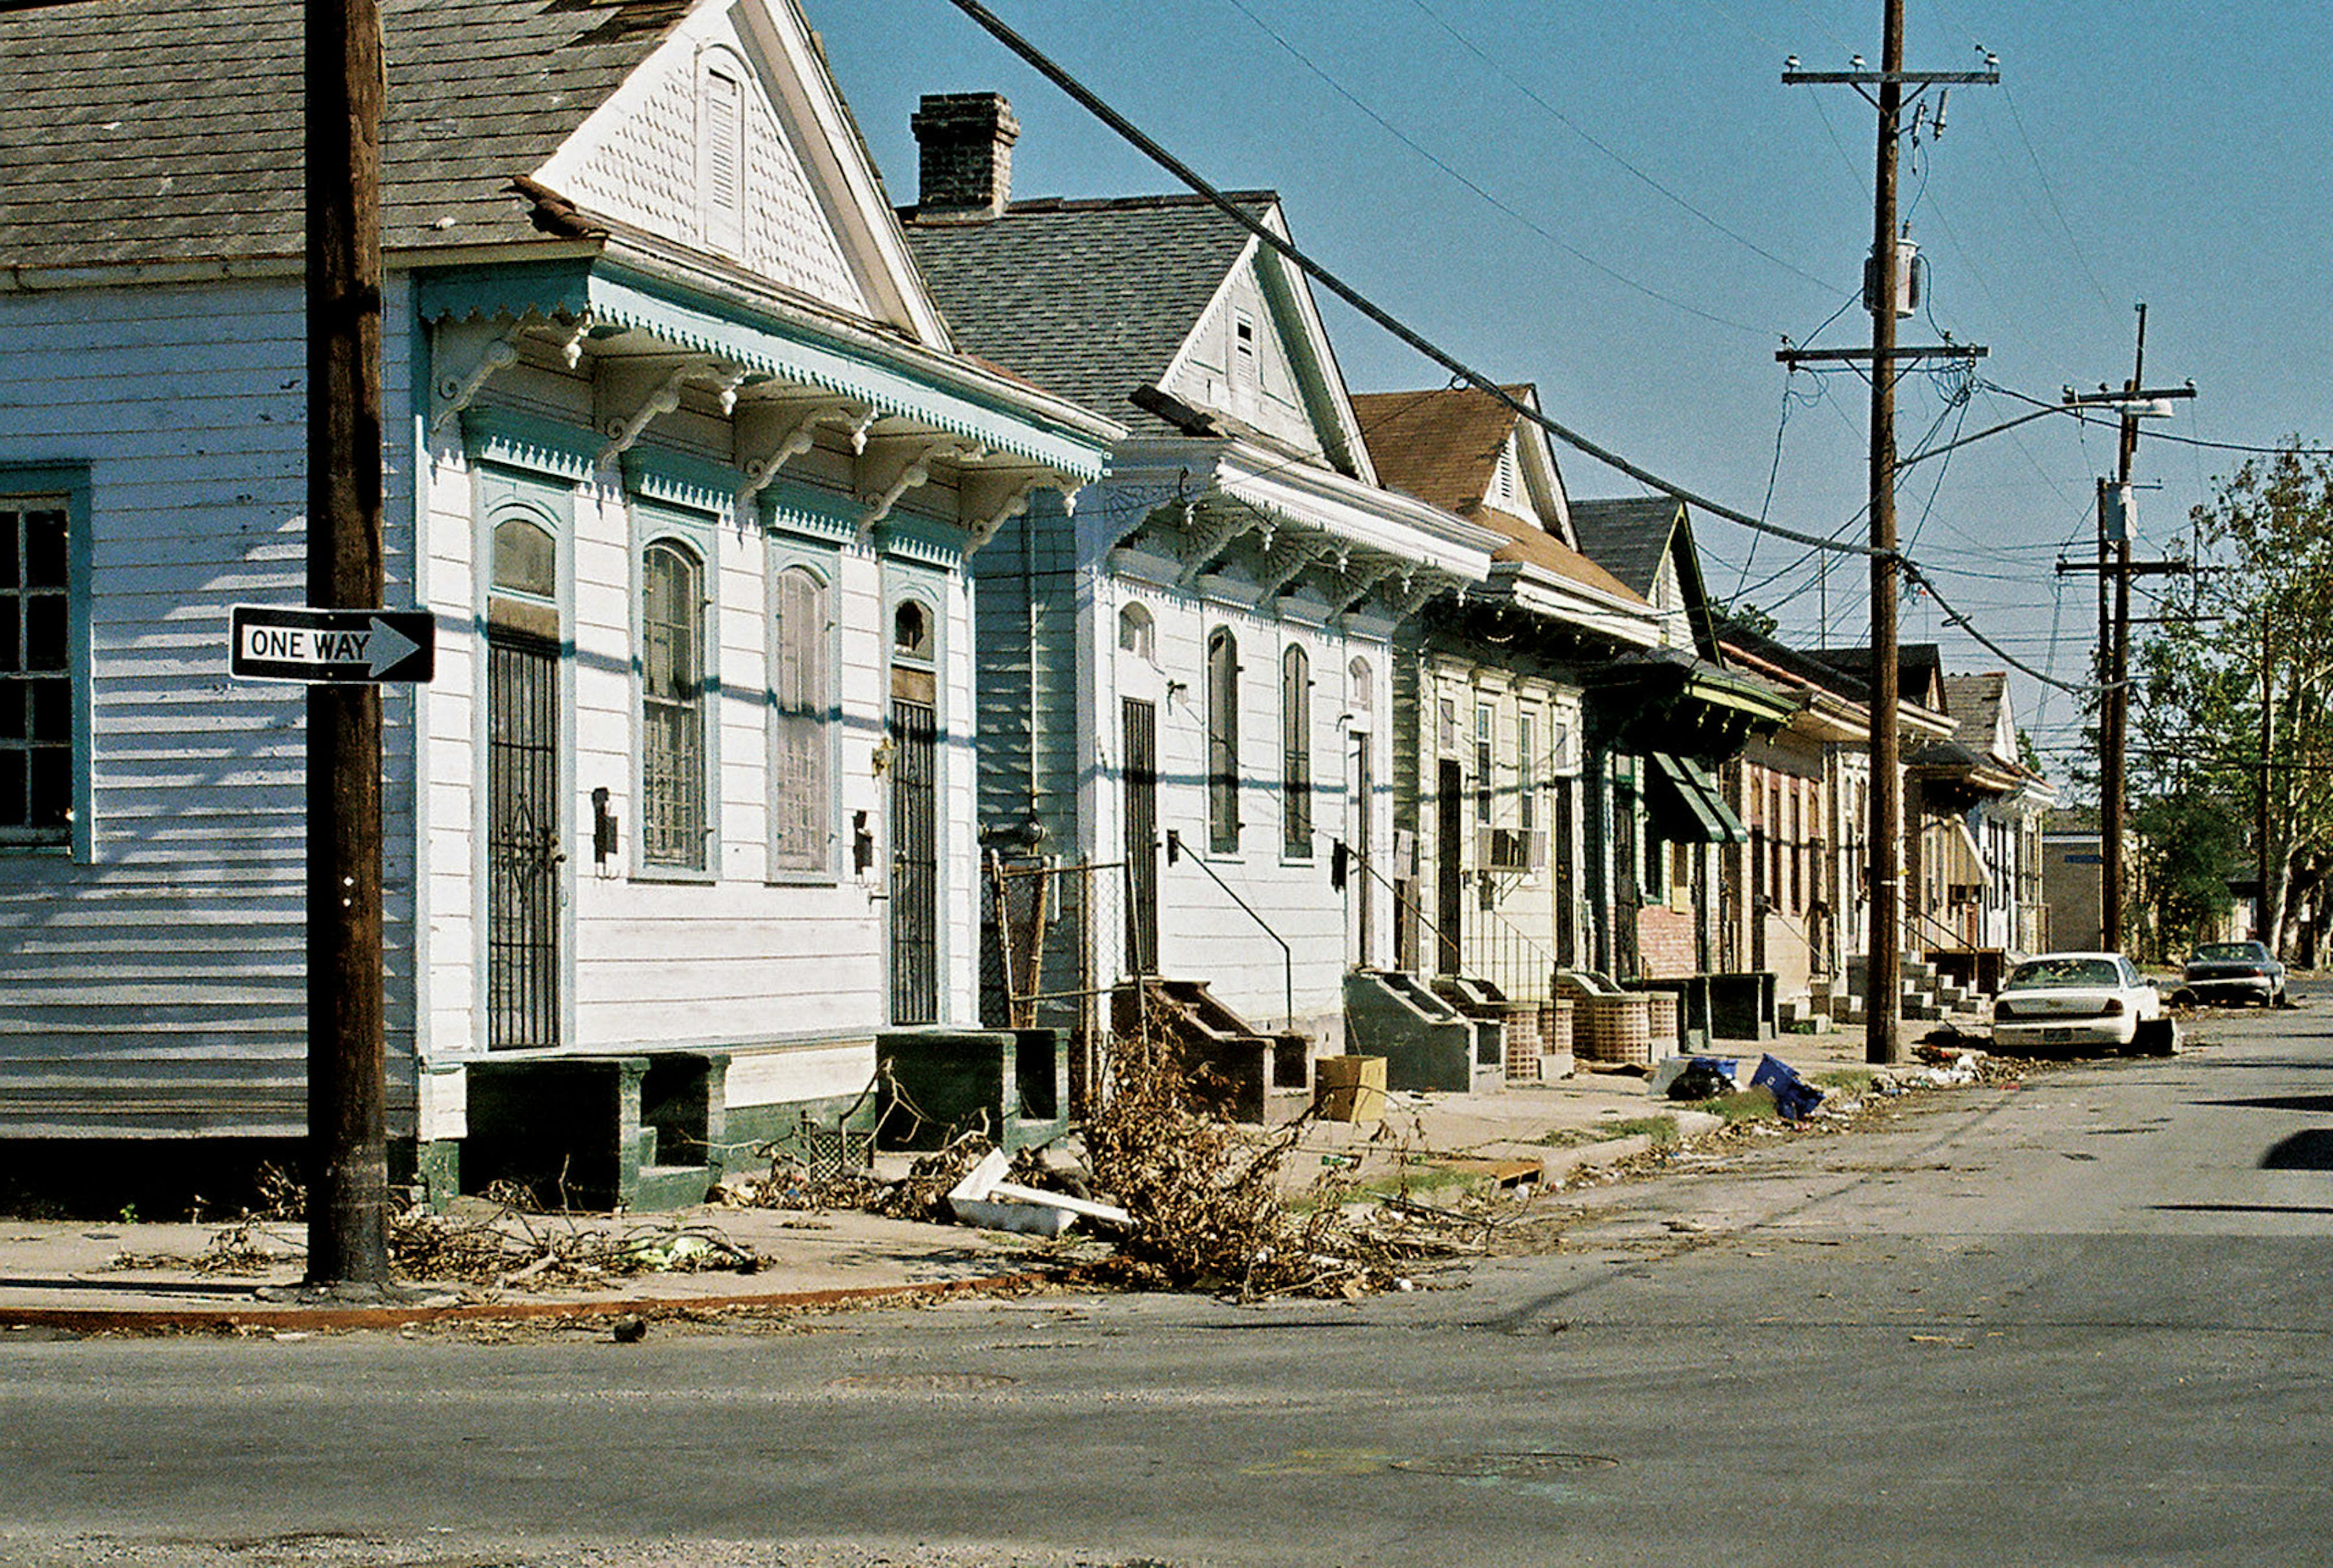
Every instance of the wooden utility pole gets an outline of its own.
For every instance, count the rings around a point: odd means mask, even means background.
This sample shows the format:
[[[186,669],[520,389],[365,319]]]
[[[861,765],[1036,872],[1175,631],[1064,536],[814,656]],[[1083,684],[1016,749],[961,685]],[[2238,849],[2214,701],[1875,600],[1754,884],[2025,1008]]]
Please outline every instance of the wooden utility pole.
[[[383,49],[376,0],[306,0],[304,16],[309,603],[317,607],[376,607],[382,602],[382,265],[379,236],[379,126],[385,91]],[[377,685],[312,685],[307,695],[309,837],[308,889],[309,1284],[322,1287],[384,1286],[389,1279],[381,900],[381,705]]]
[[[2119,392],[2102,387],[2098,394],[2065,395],[2068,406],[2107,406],[2119,412],[2117,478],[2098,483],[2098,549],[2101,681],[2100,725],[2101,925],[2106,946],[2121,947],[2126,920],[2127,781],[2130,580],[2142,570],[2177,569],[2167,563],[2134,564],[2132,554],[2133,478],[2140,418],[2163,411],[2155,406],[2165,400],[2194,397],[2193,383],[2179,387],[2147,389],[2143,385],[2147,306],[2136,304],[2136,340],[2132,375]]]
[[[1784,83],[1845,83],[1864,91],[1877,110],[1872,260],[1866,293],[1872,321],[1869,485],[1871,660],[1869,939],[1866,968],[1867,1062],[1889,1065],[1905,1059],[1900,1036],[1902,942],[1902,779],[1900,767],[1897,598],[1900,576],[1894,492],[1896,461],[1894,395],[1896,364],[1905,358],[1981,357],[1982,349],[1899,350],[1896,336],[1898,301],[1898,150],[1905,85],[1998,81],[1992,61],[1979,72],[1906,72],[1903,68],[1904,0],[1883,0],[1882,61],[1879,72],[1810,72],[1787,70]],[[1863,358],[1861,350],[1831,357],[1787,349],[1778,357],[1791,362],[1822,357]]]

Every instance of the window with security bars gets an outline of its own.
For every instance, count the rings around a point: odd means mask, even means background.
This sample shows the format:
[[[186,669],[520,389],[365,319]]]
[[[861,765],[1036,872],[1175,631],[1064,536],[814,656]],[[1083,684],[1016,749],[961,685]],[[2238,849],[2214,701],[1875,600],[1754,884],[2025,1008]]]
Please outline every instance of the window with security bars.
[[[776,817],[774,863],[781,871],[814,874],[829,870],[830,857],[830,719],[827,584],[810,569],[794,565],[778,574],[773,703]]]
[[[70,840],[74,774],[73,693],[69,655],[72,589],[68,510],[63,497],[0,498],[0,846],[58,846]]]
[[[671,543],[651,545],[643,556],[642,656],[643,808],[642,857],[649,865],[702,871],[706,865],[703,604],[698,564],[693,556]]]

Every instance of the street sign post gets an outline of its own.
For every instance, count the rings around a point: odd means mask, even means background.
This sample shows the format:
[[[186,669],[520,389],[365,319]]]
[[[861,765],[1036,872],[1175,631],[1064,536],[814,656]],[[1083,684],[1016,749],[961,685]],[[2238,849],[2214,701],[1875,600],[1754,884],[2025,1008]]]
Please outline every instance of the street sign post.
[[[235,678],[308,684],[427,684],[434,674],[435,617],[431,612],[360,608],[323,609],[245,605],[232,607],[229,672]]]

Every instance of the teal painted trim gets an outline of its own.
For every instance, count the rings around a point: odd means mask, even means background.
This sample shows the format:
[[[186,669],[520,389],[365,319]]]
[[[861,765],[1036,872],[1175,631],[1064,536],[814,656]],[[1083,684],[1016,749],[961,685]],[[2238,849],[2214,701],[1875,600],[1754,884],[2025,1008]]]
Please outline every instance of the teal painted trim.
[[[1099,478],[1109,448],[1102,442],[1065,432],[1010,410],[930,383],[911,367],[883,363],[859,347],[813,338],[798,324],[779,324],[725,301],[687,292],[619,267],[604,266],[592,272],[590,307],[596,318],[650,333],[670,342],[869,403],[882,412],[911,417],[1091,482]]]
[[[578,315],[590,307],[593,264],[590,258],[571,258],[552,262],[513,263],[421,272],[416,278],[417,315],[424,321],[511,317]]]
[[[664,504],[689,510],[722,520],[734,516],[735,493],[744,482],[743,474],[732,467],[690,454],[664,449],[636,446],[622,454],[621,463],[627,488],[632,493]]]
[[[489,406],[475,406],[463,412],[460,420],[465,447],[474,461],[516,468],[574,483],[589,481],[594,473],[597,454],[604,443],[590,431],[533,414]]]
[[[636,494],[629,496],[630,748],[631,804],[629,829],[636,847],[629,872],[631,881],[715,884],[720,880],[723,856],[721,725],[718,721],[723,694],[719,665],[718,619],[722,609],[718,527],[714,518]],[[645,590],[645,550],[660,541],[676,541],[694,557],[702,576],[699,591],[701,622],[697,629],[703,674],[700,684],[700,789],[704,822],[702,865],[692,866],[647,860],[646,787],[647,736],[644,710]]]
[[[760,495],[760,521],[764,531],[774,535],[792,535],[827,545],[846,545],[857,540],[857,527],[849,499],[836,492],[802,482],[782,478],[765,488]]]
[[[962,572],[965,563],[963,546],[966,536],[961,529],[936,523],[917,517],[895,515],[879,525],[873,535],[879,552],[888,557],[950,572]]]
[[[66,502],[69,559],[68,658],[72,687],[72,740],[74,760],[73,799],[68,843],[70,856],[76,864],[91,864],[93,851],[92,781],[95,762],[92,715],[93,660],[91,634],[93,550],[91,469],[86,463],[32,464],[0,464],[0,495],[62,495]],[[54,854],[60,845],[28,845],[6,847],[4,853]]]

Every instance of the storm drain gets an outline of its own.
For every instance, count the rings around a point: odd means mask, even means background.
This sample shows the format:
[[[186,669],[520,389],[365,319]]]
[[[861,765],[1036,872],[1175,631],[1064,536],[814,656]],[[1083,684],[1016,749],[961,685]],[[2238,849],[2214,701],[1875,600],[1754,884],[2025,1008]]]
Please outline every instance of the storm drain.
[[[1548,1479],[1619,1467],[1618,1458],[1582,1453],[1552,1451],[1507,1451],[1395,1460],[1392,1468],[1406,1472],[1474,1479],[1489,1478],[1517,1480]]]

